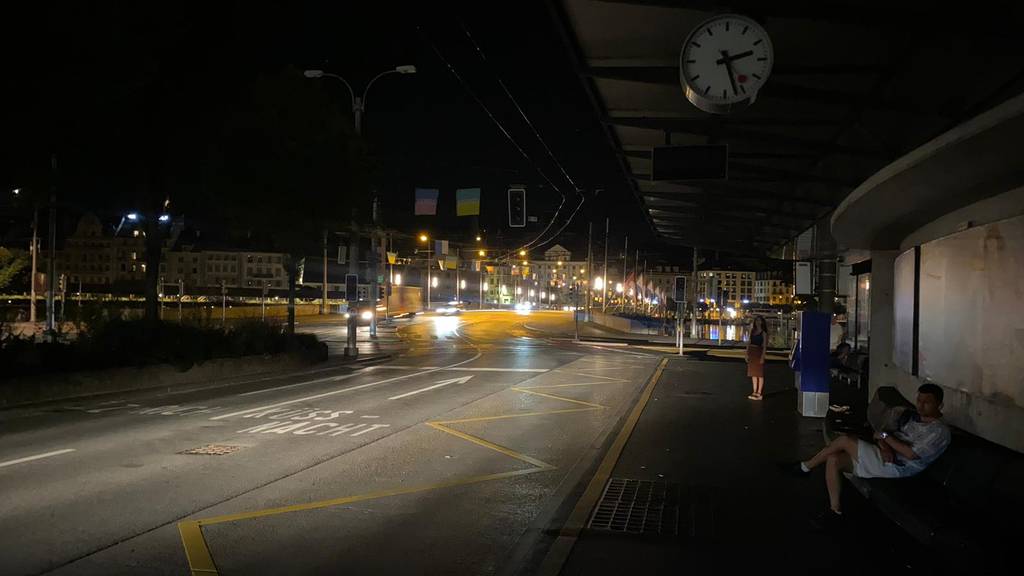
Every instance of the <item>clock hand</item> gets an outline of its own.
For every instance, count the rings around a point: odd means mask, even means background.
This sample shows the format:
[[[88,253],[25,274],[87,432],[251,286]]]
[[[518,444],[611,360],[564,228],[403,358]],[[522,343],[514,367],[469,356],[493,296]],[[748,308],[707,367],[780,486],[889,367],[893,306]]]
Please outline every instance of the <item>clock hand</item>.
[[[753,55],[753,51],[748,51],[737,54],[733,56],[728,56],[726,51],[723,51],[723,58],[716,61],[716,64],[720,65],[726,63],[741,59]]]
[[[734,95],[737,95],[737,87],[731,62],[732,59],[729,58],[728,51],[722,51],[724,64],[725,64]]]

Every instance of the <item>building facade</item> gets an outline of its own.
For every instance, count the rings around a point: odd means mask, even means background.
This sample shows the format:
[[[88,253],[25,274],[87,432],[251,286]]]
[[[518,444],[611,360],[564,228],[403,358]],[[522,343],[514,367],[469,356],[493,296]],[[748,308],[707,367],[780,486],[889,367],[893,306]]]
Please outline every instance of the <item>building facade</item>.
[[[753,301],[755,293],[755,271],[714,270],[698,271],[698,278],[697,297],[705,302],[713,301],[720,307],[724,306],[737,308]]]
[[[774,306],[793,305],[793,294],[792,273],[784,271],[767,271],[765,272],[757,272],[755,278],[755,288],[753,301],[759,304],[765,304]]]

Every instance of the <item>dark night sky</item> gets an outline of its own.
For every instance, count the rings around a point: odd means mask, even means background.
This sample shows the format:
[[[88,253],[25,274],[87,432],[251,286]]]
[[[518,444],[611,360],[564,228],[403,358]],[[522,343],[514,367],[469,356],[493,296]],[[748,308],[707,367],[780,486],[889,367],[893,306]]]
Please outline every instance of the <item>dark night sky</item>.
[[[613,216],[613,235],[650,235],[617,167],[544,2],[450,3],[427,9],[401,3],[378,3],[373,8],[346,3],[305,4],[197,3],[192,4],[114,3],[54,4],[48,9],[25,8],[6,19],[3,36],[9,91],[5,137],[9,149],[0,166],[2,185],[46,188],[49,153],[56,151],[60,167],[58,185],[62,199],[81,209],[92,209],[110,216],[155,196],[170,195],[174,207],[206,230],[237,220],[238,204],[250,202],[244,189],[253,185],[276,190],[266,177],[281,146],[302,175],[280,183],[280,194],[252,196],[270,218],[280,215],[280,202],[304,204],[312,222],[323,210],[358,208],[357,219],[366,219],[370,184],[380,191],[387,226],[411,232],[423,229],[455,239],[469,234],[470,219],[412,217],[413,187],[419,185],[442,188],[441,211],[454,214],[454,187],[481,186],[484,191],[481,227],[510,245],[536,236],[551,217],[560,197],[537,171],[542,170],[558,188],[570,194],[561,217],[568,215],[579,199],[497,82],[502,80],[570,176],[588,197],[563,239],[571,248],[583,249],[588,218],[602,231],[605,216]],[[320,68],[343,75],[358,92],[377,73],[400,64],[416,64],[418,75],[383,77],[371,90],[363,126],[374,168],[369,184],[350,181],[345,163],[331,159],[343,153],[351,123],[347,91],[339,83],[301,78],[303,68]],[[509,183],[527,183],[529,212],[541,221],[522,232],[506,228],[505,189]],[[526,161],[469,93],[471,89],[533,160]],[[301,210],[292,212],[292,227],[306,223]],[[469,90],[448,70],[445,60],[461,75]],[[469,36],[478,43],[487,60],[476,53]]]

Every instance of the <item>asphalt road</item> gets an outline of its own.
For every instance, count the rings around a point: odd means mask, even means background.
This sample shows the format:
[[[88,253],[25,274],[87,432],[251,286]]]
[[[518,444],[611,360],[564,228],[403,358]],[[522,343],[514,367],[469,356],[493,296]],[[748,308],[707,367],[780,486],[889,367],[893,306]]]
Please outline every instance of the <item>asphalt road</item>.
[[[508,572],[536,552],[544,532],[558,526],[559,508],[602,454],[601,447],[657,368],[657,355],[573,344],[571,314],[555,313],[482,312],[417,318],[382,332],[380,340],[360,347],[394,354],[386,361],[361,367],[334,363],[185,394],[142,393],[0,411],[0,574],[313,574],[350,572],[377,574],[484,574]],[[343,326],[311,322],[299,327],[332,341],[343,342]],[[183,453],[213,445],[224,455]]]

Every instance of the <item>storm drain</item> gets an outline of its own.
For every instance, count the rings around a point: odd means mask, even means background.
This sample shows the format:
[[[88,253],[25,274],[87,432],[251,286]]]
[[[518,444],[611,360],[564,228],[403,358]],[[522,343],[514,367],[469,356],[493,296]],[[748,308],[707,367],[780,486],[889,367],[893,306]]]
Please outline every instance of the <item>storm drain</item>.
[[[662,481],[648,481],[618,478],[611,478],[588,524],[588,528],[592,529],[626,533],[674,535],[678,533],[679,507],[679,485]]]
[[[217,456],[230,454],[240,449],[240,446],[226,445],[211,444],[204,446],[190,449],[179,452],[179,454],[192,455],[215,455]]]

